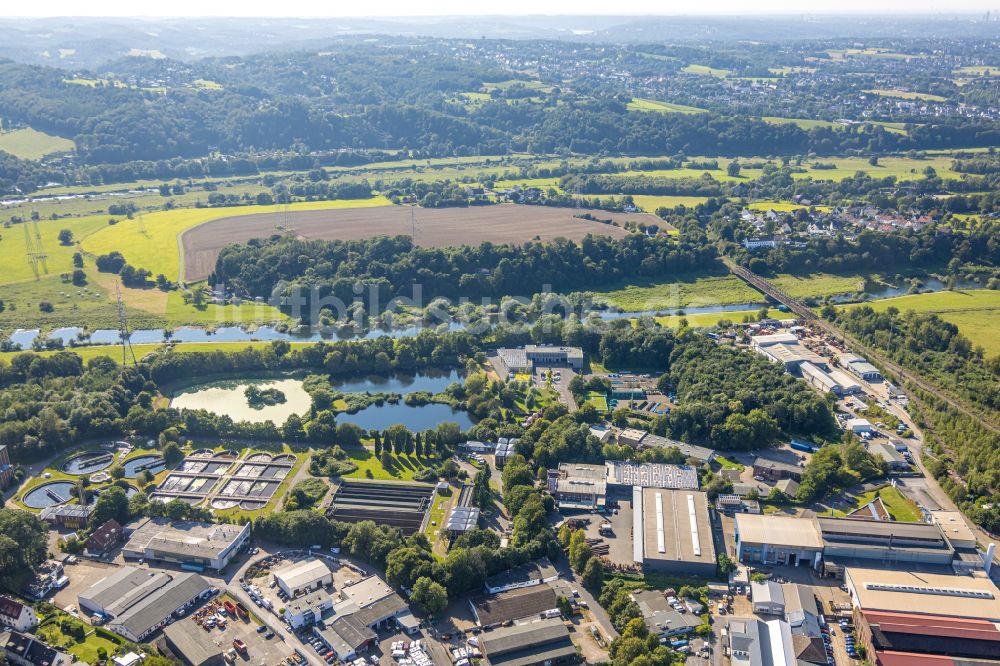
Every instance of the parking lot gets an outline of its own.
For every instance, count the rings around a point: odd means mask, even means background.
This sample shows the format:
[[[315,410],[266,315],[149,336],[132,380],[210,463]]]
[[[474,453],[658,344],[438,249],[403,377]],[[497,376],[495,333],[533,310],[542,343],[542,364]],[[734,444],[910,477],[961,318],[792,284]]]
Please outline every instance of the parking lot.
[[[275,665],[280,663],[293,652],[293,648],[286,643],[278,636],[267,630],[259,630],[264,626],[257,617],[252,614],[249,619],[240,619],[220,611],[215,614],[225,618],[225,623],[221,625],[217,621],[207,629],[194,620],[194,615],[178,622],[186,631],[207,633],[213,642],[225,651],[232,649],[231,655],[235,655],[235,663]],[[208,613],[215,607],[221,608],[221,600],[209,602],[198,611]],[[235,651],[232,644],[237,640],[242,641],[246,646],[246,652]],[[208,625],[213,623],[206,622],[202,624]]]

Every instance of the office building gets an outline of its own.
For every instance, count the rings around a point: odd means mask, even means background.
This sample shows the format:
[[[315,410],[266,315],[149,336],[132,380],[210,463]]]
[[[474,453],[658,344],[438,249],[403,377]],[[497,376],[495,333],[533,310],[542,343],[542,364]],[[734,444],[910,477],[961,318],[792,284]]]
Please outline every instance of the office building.
[[[578,463],[560,463],[558,469],[548,475],[547,483],[550,493],[556,498],[560,509],[576,509],[589,511],[604,506],[606,501],[608,469],[603,465],[594,465]]]

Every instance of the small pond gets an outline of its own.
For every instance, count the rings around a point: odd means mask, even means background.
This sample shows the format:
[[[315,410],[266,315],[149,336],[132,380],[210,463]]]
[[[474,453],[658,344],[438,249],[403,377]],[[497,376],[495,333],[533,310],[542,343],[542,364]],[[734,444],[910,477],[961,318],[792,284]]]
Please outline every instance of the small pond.
[[[24,495],[21,501],[28,507],[37,509],[41,509],[64,503],[70,500],[73,496],[71,492],[75,484],[68,481],[56,481],[45,483],[35,488]]]
[[[174,394],[170,406],[177,409],[204,409],[215,414],[229,416],[234,422],[245,421],[259,423],[269,420],[280,426],[293,414],[303,415],[307,413],[311,406],[311,398],[304,388],[301,380],[287,379],[249,378],[250,379],[229,380],[207,383],[181,389]],[[252,385],[262,389],[275,388],[285,395],[285,402],[273,405],[250,406],[245,394],[245,389]]]
[[[457,423],[462,430],[467,430],[475,424],[468,412],[454,409],[448,405],[435,403],[413,406],[400,402],[395,404],[385,403],[381,405],[372,405],[354,414],[337,414],[337,421],[353,423],[365,429],[374,429],[383,430],[394,424],[403,424],[412,431],[418,431],[434,428],[440,423],[448,421]]]
[[[70,474],[79,475],[88,474],[108,468],[114,460],[114,454],[106,451],[92,451],[73,456],[61,465],[62,471]]]
[[[33,343],[40,333],[39,329],[17,329],[9,335],[10,342],[14,345],[19,345],[23,350],[27,350],[31,349]]]
[[[444,391],[450,384],[463,381],[463,375],[457,370],[447,371],[427,371],[422,373],[412,374],[370,375],[362,378],[340,381],[332,379],[331,384],[334,390],[350,393],[394,393],[405,394],[414,392],[425,391],[435,394]]]
[[[162,457],[154,454],[138,456],[123,463],[126,478],[135,478],[142,472],[148,469],[151,473],[155,474],[163,470],[166,466]]]

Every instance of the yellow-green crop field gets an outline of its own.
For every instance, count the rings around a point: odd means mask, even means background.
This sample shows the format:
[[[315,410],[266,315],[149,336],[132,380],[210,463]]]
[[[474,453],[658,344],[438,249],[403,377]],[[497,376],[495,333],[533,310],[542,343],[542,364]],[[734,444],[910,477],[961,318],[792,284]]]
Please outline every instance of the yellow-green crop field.
[[[641,98],[634,98],[627,106],[628,110],[633,111],[668,113],[673,113],[694,114],[707,112],[705,109],[673,103]]]
[[[139,219],[123,220],[113,226],[106,226],[84,238],[82,245],[85,250],[96,255],[106,254],[112,251],[119,251],[131,265],[148,269],[155,275],[161,273],[175,280],[183,274],[179,246],[179,237],[184,231],[211,220],[229,216],[246,215],[257,213],[274,213],[276,206],[243,206],[235,207],[170,210],[146,214],[143,219],[145,233],[139,231]],[[378,196],[370,199],[303,202],[290,204],[289,210],[315,210],[383,206],[392,205],[386,197]]]
[[[864,92],[886,97],[890,97],[911,100],[919,100],[941,102],[947,101],[945,97],[940,96],[927,93],[890,89],[871,89]]]
[[[718,78],[726,78],[732,73],[730,70],[718,68],[713,68],[708,66],[695,64],[689,64],[682,69],[683,72],[697,75],[712,76]]]

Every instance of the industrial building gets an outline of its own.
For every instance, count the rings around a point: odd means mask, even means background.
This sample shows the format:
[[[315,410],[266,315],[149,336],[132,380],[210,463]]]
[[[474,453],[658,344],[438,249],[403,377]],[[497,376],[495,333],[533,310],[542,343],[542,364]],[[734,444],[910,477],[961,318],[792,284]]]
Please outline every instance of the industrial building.
[[[868,521],[839,518],[819,517],[816,521],[823,543],[825,563],[828,571],[833,564],[851,560],[873,560],[883,564],[909,563],[950,566],[956,552],[937,525],[928,523],[914,523],[890,521]]]
[[[715,574],[717,563],[707,496],[705,492],[644,488],[636,486],[633,490],[633,560],[648,570],[663,571],[692,576],[710,576]]]
[[[975,549],[978,541],[961,512],[940,510],[931,512],[932,520],[942,531],[954,548],[968,548]]]
[[[544,613],[558,608],[557,595],[551,584],[546,583],[541,585],[505,591],[494,595],[482,596],[469,601],[478,626],[493,627],[531,617],[537,617]]]
[[[335,492],[326,516],[339,522],[355,523],[370,520],[379,525],[386,525],[400,529],[405,537],[420,530],[430,508],[435,487],[431,485],[410,483],[380,482],[350,479],[343,479]]]
[[[197,570],[208,569],[220,572],[233,560],[241,548],[250,540],[250,522],[243,525],[216,524],[190,521],[173,522],[165,518],[144,518],[128,524],[125,529],[128,540],[121,552],[126,559],[141,559],[171,562]]]
[[[879,569],[849,568],[845,573],[845,582],[852,599],[854,619],[859,643],[864,646],[875,663],[896,666],[900,664],[947,663],[953,659],[958,663],[995,663],[1000,653],[1000,590],[987,576],[933,574]]]
[[[823,554],[823,542],[815,521],[811,519],[788,516],[743,513],[735,515],[735,537],[737,552],[737,559],[742,562],[751,563],[812,566],[818,570]]]
[[[764,621],[753,618],[734,618],[729,621],[724,633],[724,643],[728,646],[730,653],[730,662],[732,666],[802,666],[806,664],[827,664],[827,657],[821,641],[793,633],[790,624],[780,619]]]
[[[883,378],[880,371],[872,364],[862,357],[849,353],[844,353],[838,356],[838,361],[842,367],[846,368],[850,372],[867,382],[880,382]]]
[[[631,595],[642,613],[643,619],[650,633],[664,639],[686,634],[696,630],[701,623],[701,617],[694,613],[681,613],[671,606],[663,592],[654,590],[634,591]]]
[[[785,615],[785,600],[782,585],[771,580],[751,581],[750,586],[753,612],[758,614]]]
[[[547,558],[542,558],[533,562],[526,563],[486,579],[485,584],[487,591],[492,594],[520,588],[531,587],[554,581],[559,578],[559,573]]]
[[[221,666],[223,662],[223,649],[209,633],[197,629],[198,626],[185,622],[171,624],[164,628],[163,633],[164,641],[171,652],[188,666]]]
[[[452,509],[442,528],[448,532],[450,536],[456,536],[477,528],[481,512],[480,508],[468,506],[459,506]]]
[[[81,610],[91,615],[98,615],[106,620],[108,627],[135,642],[140,642],[159,628],[168,624],[175,613],[179,616],[207,594],[210,585],[197,574],[156,571],[126,566],[98,581],[78,596],[78,602]]]
[[[314,621],[313,632],[343,663],[351,660],[360,652],[366,650],[377,641],[376,629],[394,626],[411,634],[420,624],[409,610],[405,601],[377,576],[368,576],[354,584],[343,587],[335,600],[321,590],[301,598],[304,602],[293,612],[303,627]]]
[[[633,428],[626,428],[619,431],[617,437],[617,443],[621,445],[627,445],[638,449],[643,440],[648,434],[646,431]]]
[[[700,463],[711,463],[715,458],[715,451],[707,447],[699,446],[649,433],[641,439],[641,447],[645,449],[652,448],[676,448],[683,455],[687,458],[695,460]]]
[[[903,455],[891,443],[882,441],[870,442],[868,449],[870,453],[883,460],[891,471],[906,471],[910,466]]]
[[[943,574],[901,570],[849,567],[845,572],[845,582],[856,613],[874,611],[935,615],[954,618],[986,620],[992,622],[1000,622],[1000,591],[988,576]]]
[[[860,435],[866,433],[870,433],[872,430],[872,425],[867,419],[861,418],[854,418],[846,421],[845,425],[845,429],[855,434]]]
[[[580,658],[570,638],[569,632],[561,618],[553,618],[500,629],[488,634],[482,635],[479,640],[484,662],[490,666],[557,666],[561,664],[578,662]]]
[[[318,589],[288,601],[285,607],[284,619],[288,622],[292,629],[297,630],[304,627],[313,625],[326,612],[333,609],[333,601],[329,594],[323,589]]]
[[[568,367],[578,370],[582,368],[584,355],[582,349],[578,347],[528,345],[523,348],[502,348],[497,350],[497,355],[509,372],[522,372],[531,371],[536,367]]]
[[[817,368],[826,368],[826,360],[814,352],[803,346],[796,335],[791,333],[780,333],[782,334],[763,335],[751,337],[751,349],[762,355],[770,361],[782,365],[786,371],[792,372],[799,369],[802,364],[808,363]]]
[[[808,361],[800,364],[799,369],[803,379],[817,389],[824,393],[831,393],[838,397],[842,397],[857,394],[862,390],[861,385],[845,373],[837,369],[832,369],[828,372]]]
[[[560,463],[558,469],[549,471],[547,482],[549,492],[556,498],[560,509],[571,509],[592,510],[604,506],[606,500],[608,468],[604,465],[596,465],[577,463]]]
[[[57,528],[76,530],[86,526],[93,511],[93,507],[88,505],[72,504],[63,504],[44,508],[39,512],[39,519]]]
[[[274,579],[278,587],[291,598],[303,593],[310,592],[332,584],[332,573],[325,563],[318,559],[309,559],[287,564],[277,568],[273,572]]]
[[[765,481],[776,482],[785,479],[792,479],[800,483],[804,469],[798,465],[778,460],[758,456],[753,463],[753,472],[755,477],[762,477]]]
[[[694,490],[699,487],[698,471],[692,466],[655,463],[643,463],[616,461],[609,461],[605,463],[607,470],[607,482],[609,487],[619,487],[623,486],[649,488]]]

